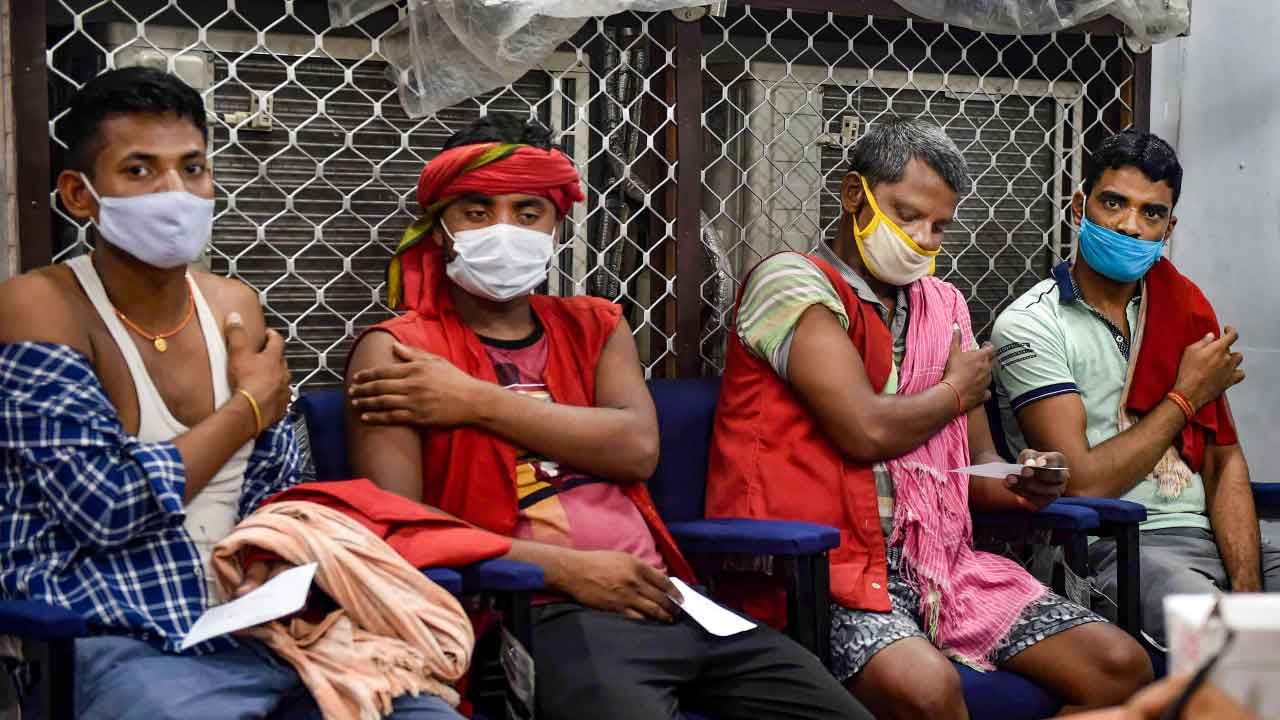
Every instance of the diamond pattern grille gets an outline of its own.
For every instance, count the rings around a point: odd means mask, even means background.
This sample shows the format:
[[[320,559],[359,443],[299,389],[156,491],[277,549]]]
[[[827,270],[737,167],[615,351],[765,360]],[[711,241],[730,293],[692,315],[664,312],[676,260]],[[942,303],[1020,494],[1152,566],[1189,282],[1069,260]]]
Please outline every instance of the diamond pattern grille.
[[[341,30],[330,29],[324,3],[167,0],[51,0],[49,14],[50,130],[56,169],[61,149],[57,121],[74,89],[105,68],[142,62],[172,69],[203,91],[209,109],[218,204],[209,269],[237,277],[260,292],[270,325],[286,334],[296,385],[308,389],[339,383],[351,341],[361,329],[390,315],[382,300],[383,271],[392,248],[416,210],[412,192],[418,171],[450,134],[484,113],[512,113],[545,123],[582,170],[589,200],[567,219],[547,292],[596,294],[623,303],[649,376],[675,373],[676,194],[697,192],[703,208],[701,243],[684,251],[702,254],[700,353],[705,373],[722,368],[725,326],[738,278],[761,258],[780,249],[808,250],[835,231],[848,143],[886,113],[923,115],[942,125],[965,152],[975,184],[948,235],[937,271],[966,292],[980,337],[1006,302],[1045,274],[1054,259],[1072,253],[1065,209],[1080,178],[1084,147],[1131,122],[1130,88],[1134,58],[1117,37],[1073,34],[1024,38],[983,34],[931,23],[734,5],[724,17],[702,18],[702,68],[676,68],[672,16],[628,13],[590,21],[546,63],[512,85],[420,120],[407,119],[388,74],[381,41],[405,11],[391,8]],[[700,69],[703,83],[702,185],[676,187],[675,106],[677,80]],[[87,229],[56,208],[58,260],[87,250]]]

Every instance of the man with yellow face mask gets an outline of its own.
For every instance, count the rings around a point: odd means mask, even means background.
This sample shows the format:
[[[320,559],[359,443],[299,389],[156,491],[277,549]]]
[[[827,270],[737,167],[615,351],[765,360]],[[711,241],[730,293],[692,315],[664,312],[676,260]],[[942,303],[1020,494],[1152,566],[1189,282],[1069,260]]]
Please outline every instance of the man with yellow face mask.
[[[1050,592],[1013,561],[973,549],[970,510],[1038,510],[1061,495],[1069,475],[1063,455],[1026,450],[1017,460],[1028,467],[1005,478],[969,477],[950,469],[1002,460],[995,451],[983,406],[991,379],[992,347],[975,348],[965,299],[955,287],[932,276],[945,229],[969,183],[962,154],[938,127],[917,120],[889,119],[877,122],[853,149],[841,194],[843,214],[836,235],[812,254],[782,253],[766,259],[746,276],[735,314],[711,452],[706,503],[709,515],[814,521],[841,529],[841,546],[831,553],[832,666],[839,679],[879,718],[966,718],[959,678],[949,658],[979,669],[1003,668],[1027,675],[1074,707],[1099,707],[1121,702],[1151,677],[1150,663],[1136,641],[1095,614]],[[747,609],[773,622],[779,603],[767,585],[742,598]]]

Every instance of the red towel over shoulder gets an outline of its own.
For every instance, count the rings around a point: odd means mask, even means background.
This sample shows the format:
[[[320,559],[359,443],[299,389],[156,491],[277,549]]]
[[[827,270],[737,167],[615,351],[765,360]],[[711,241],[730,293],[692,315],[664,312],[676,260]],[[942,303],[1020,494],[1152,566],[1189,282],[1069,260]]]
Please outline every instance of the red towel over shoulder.
[[[1211,304],[1195,284],[1176,270],[1170,261],[1161,258],[1145,276],[1146,303],[1148,310],[1126,408],[1136,414],[1146,414],[1159,404],[1174,387],[1184,349],[1209,334],[1220,337],[1220,327]],[[1224,396],[1202,408],[1184,429],[1178,440],[1180,453],[1191,469],[1198,472],[1202,469],[1207,445],[1230,446],[1238,442],[1237,433]]]

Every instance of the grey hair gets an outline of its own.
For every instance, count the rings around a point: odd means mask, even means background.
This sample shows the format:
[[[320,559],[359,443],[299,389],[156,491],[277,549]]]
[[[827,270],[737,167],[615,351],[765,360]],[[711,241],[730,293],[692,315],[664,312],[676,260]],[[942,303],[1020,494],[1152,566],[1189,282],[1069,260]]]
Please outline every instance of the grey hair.
[[[866,178],[869,187],[884,182],[900,182],[910,159],[918,158],[938,173],[957,195],[962,197],[968,193],[971,183],[963,155],[957,146],[937,125],[918,119],[891,117],[877,122],[859,139],[850,153],[849,170],[857,172]]]

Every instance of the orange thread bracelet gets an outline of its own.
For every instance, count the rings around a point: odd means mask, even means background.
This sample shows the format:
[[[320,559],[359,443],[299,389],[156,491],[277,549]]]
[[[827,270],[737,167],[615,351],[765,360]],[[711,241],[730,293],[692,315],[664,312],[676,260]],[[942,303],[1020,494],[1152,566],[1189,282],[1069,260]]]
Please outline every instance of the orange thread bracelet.
[[[1170,400],[1182,411],[1185,416],[1189,423],[1195,416],[1195,411],[1189,400],[1179,392],[1175,391],[1171,391],[1165,396]]]
[[[945,385],[951,389],[954,394],[956,399],[958,415],[962,415],[965,413],[962,400],[960,394],[954,385],[948,381],[942,379],[938,384]]]

